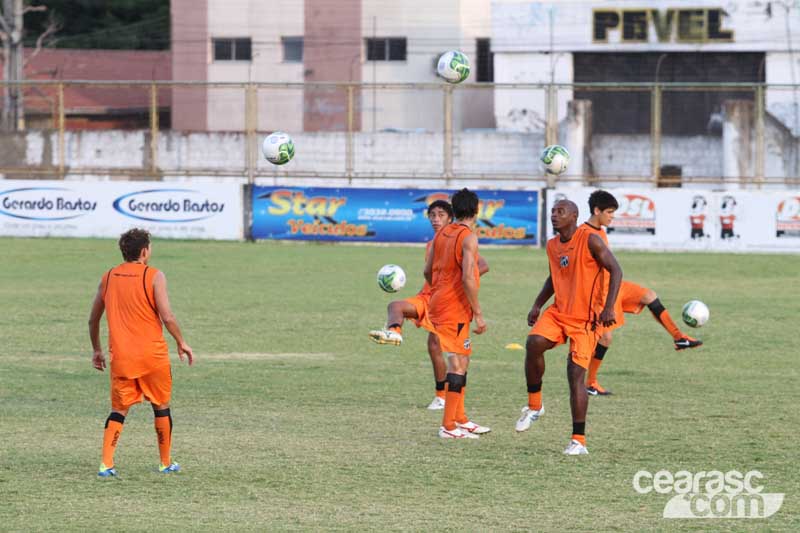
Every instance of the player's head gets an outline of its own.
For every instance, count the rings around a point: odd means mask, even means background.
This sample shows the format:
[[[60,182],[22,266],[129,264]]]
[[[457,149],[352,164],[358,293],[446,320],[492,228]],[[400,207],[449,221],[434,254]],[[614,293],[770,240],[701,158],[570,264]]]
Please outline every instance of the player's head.
[[[437,232],[443,227],[451,222],[454,216],[452,207],[447,201],[439,199],[433,202],[428,206],[427,215],[429,221],[435,232]]]
[[[590,196],[588,202],[590,210],[591,216],[596,218],[600,225],[605,226],[609,226],[613,221],[615,211],[620,207],[615,197],[607,191],[603,190],[595,190]]]
[[[477,217],[479,203],[479,199],[476,193],[466,188],[464,188],[452,195],[451,202],[455,219],[462,220],[471,219]]]
[[[144,229],[134,228],[122,234],[118,242],[122,254],[125,261],[129,262],[141,260],[146,263],[150,256],[150,233]]]
[[[551,212],[551,222],[554,230],[558,232],[577,225],[578,211],[577,205],[573,202],[567,199],[563,199],[556,202],[553,206]]]

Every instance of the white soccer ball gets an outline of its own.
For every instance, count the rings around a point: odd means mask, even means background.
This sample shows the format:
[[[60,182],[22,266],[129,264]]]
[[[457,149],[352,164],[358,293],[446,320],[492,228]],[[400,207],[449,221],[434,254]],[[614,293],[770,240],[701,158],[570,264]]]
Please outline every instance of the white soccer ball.
[[[550,145],[545,148],[541,154],[540,159],[547,173],[555,175],[559,175],[566,171],[570,160],[570,155],[566,148],[560,145]]]
[[[688,325],[695,328],[703,326],[709,319],[710,314],[707,306],[702,302],[698,300],[691,300],[684,305],[682,311],[682,320]]]
[[[262,146],[262,151],[266,159],[270,162],[276,165],[282,165],[288,162],[294,157],[295,149],[292,138],[286,133],[277,131],[271,134],[264,139]]]
[[[404,271],[400,266],[392,264],[386,264],[377,272],[377,282],[379,287],[384,291],[389,293],[393,293],[403,288],[406,282],[406,275]]]
[[[459,51],[449,51],[440,56],[437,66],[437,71],[438,75],[448,82],[453,84],[460,83],[468,78],[470,71],[470,65],[469,60],[466,55]]]

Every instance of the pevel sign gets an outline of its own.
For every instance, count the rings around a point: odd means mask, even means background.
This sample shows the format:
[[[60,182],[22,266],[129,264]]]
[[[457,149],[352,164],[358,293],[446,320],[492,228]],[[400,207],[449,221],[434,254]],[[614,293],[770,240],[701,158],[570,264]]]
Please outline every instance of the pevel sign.
[[[703,43],[732,42],[734,38],[733,30],[723,28],[723,18],[728,15],[723,8],[687,8],[662,10],[640,8],[642,9],[593,9],[593,42],[598,43],[608,43],[611,31],[619,33],[619,43],[642,43],[653,42],[668,43],[672,42],[683,43]]]

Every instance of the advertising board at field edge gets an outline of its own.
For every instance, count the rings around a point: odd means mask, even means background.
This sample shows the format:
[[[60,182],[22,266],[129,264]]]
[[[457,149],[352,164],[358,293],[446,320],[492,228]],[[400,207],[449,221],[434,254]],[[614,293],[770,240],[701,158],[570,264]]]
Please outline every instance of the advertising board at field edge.
[[[252,190],[252,238],[257,239],[317,240],[326,241],[425,243],[434,235],[426,217],[427,205],[438,199],[448,200],[454,191],[442,189],[388,189],[256,186]],[[475,190],[480,199],[477,228],[479,242],[485,244],[513,244],[538,245],[539,191]]]
[[[157,238],[214,239],[243,239],[243,206],[241,186],[237,184],[183,184],[127,181],[123,182],[104,182],[0,180],[0,236],[115,237],[134,226],[149,230]]]
[[[610,245],[619,248],[665,250],[699,250],[745,252],[800,252],[800,195],[791,192],[733,191],[717,191],[681,189],[608,189],[618,200],[619,208],[608,234]],[[585,221],[589,217],[588,198],[594,188],[576,187],[547,190],[547,214],[558,199],[567,198],[575,202],[580,209],[579,222]],[[547,217],[547,236],[554,233]]]

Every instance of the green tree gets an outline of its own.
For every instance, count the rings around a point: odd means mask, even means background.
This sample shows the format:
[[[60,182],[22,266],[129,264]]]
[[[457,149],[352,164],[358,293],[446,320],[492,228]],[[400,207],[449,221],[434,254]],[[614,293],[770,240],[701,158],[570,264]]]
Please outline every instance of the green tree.
[[[170,49],[170,0],[33,0],[29,4],[47,6],[47,12],[30,12],[25,14],[25,35],[24,39],[26,46],[35,46],[36,39],[48,26],[48,17],[53,17],[60,27],[50,46],[60,48],[155,50]]]

